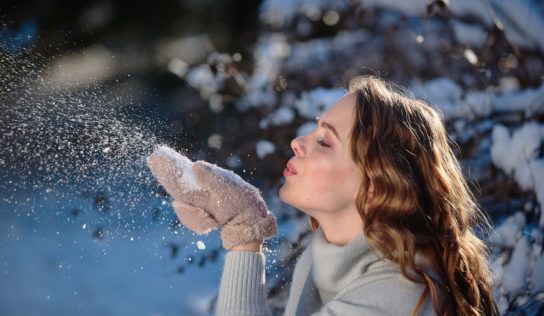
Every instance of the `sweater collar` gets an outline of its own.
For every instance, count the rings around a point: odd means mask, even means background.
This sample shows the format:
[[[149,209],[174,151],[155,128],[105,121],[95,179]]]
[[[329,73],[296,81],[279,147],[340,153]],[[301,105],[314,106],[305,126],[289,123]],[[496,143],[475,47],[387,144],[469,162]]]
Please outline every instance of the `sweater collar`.
[[[370,248],[366,239],[362,234],[358,236],[344,246],[339,246],[331,244],[327,241],[321,228],[319,228],[314,232],[311,245],[312,259],[312,274],[315,283],[325,304],[334,297],[351,282],[366,272],[369,266],[380,259],[376,252]]]

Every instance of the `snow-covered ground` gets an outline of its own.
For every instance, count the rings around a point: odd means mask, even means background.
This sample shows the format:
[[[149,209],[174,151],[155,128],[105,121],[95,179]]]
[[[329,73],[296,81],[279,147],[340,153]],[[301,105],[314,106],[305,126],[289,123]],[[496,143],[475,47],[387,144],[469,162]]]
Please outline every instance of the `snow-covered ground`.
[[[32,201],[19,204],[0,202],[0,267],[0,315],[208,315],[218,287],[221,268],[222,253],[217,253],[217,258],[213,260],[200,248],[217,249],[220,245],[216,235],[196,236],[182,228],[170,228],[166,220],[152,221],[149,210],[162,208],[164,212],[170,211],[167,205],[162,205],[163,197],[136,209],[124,209],[121,201],[112,200],[112,214],[102,214],[93,206],[92,199],[72,196],[73,192],[65,192],[62,198],[56,189],[48,193],[40,194],[26,192],[23,196],[32,196]]]

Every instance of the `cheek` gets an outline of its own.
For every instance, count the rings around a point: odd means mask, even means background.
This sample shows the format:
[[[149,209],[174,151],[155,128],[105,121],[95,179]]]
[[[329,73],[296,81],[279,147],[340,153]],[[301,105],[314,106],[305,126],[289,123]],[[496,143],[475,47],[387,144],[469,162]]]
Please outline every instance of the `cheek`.
[[[360,182],[352,170],[337,170],[332,174],[328,175],[331,180],[324,189],[334,195],[339,199],[348,200],[354,200],[360,184]]]
[[[330,166],[323,166],[323,167],[312,170],[312,179],[307,179],[310,183],[311,187],[315,188],[316,193],[325,193],[333,191],[337,187],[341,186],[342,180],[346,175],[346,174],[337,168]]]
[[[360,184],[360,177],[356,168],[349,166],[328,163],[324,163],[315,166],[310,170],[312,175],[304,179],[308,188],[307,192],[311,197],[316,198],[322,201],[341,201],[344,203],[348,203],[354,200]]]

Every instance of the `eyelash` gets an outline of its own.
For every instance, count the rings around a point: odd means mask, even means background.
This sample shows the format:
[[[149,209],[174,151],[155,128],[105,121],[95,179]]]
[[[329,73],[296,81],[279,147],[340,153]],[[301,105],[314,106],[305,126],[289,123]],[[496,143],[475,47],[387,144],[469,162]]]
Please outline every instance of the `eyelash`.
[[[323,147],[330,147],[330,145],[326,144],[323,140],[322,138],[318,138],[317,141],[318,144]]]

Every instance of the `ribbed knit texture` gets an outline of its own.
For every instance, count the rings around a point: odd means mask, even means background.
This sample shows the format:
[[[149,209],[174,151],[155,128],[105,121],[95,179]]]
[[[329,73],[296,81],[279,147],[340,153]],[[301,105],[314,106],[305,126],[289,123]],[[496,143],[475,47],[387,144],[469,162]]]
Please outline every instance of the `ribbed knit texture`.
[[[381,256],[372,250],[363,236],[359,236],[343,247],[327,243],[321,228],[314,232],[311,243],[298,260],[293,276],[289,297],[284,315],[291,316],[313,315],[326,316],[363,315],[367,316],[410,315],[424,288],[422,284],[412,282],[403,277],[398,266],[381,258]],[[217,315],[271,315],[266,304],[264,278],[264,255],[258,253],[233,251],[227,254],[217,306]],[[419,315],[434,315],[430,299],[428,297]]]
[[[224,268],[221,281],[221,285],[217,305],[217,315],[241,316],[250,315],[269,315],[267,307],[266,300],[265,277],[264,270],[265,259],[262,253],[239,251],[231,251],[226,255]]]

